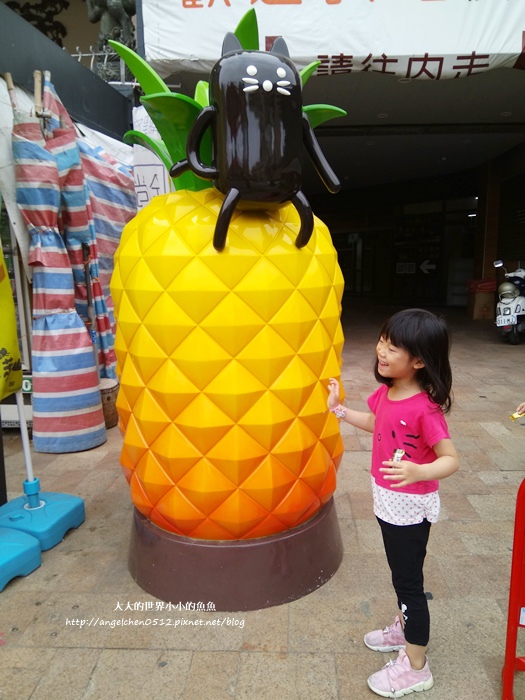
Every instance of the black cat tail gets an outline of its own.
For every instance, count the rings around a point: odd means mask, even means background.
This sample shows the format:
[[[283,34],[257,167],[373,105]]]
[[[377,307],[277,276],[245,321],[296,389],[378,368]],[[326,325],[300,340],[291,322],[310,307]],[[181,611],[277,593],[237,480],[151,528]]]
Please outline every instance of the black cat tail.
[[[295,242],[296,247],[300,249],[301,248],[308,244],[312,234],[314,225],[314,219],[311,207],[306,197],[300,189],[294,196],[291,201],[299,213],[301,224],[300,230]]]
[[[214,236],[213,243],[215,249],[220,252],[224,248],[231,218],[238,202],[241,196],[239,190],[232,188],[227,192],[217,219]]]

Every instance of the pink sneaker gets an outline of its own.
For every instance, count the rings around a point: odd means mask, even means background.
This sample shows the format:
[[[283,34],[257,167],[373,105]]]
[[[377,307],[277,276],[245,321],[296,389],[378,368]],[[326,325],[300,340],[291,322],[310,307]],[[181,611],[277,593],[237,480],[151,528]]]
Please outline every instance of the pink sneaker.
[[[433,679],[427,660],[424,667],[420,671],[416,671],[411,668],[409,659],[405,651],[401,648],[397,659],[391,660],[379,671],[371,675],[367,681],[369,688],[378,695],[388,698],[400,698],[413,692],[419,692],[433,688]]]
[[[386,652],[397,651],[405,648],[406,644],[404,633],[399,616],[396,616],[394,624],[383,629],[372,631],[365,635],[364,642],[367,647],[375,651]]]

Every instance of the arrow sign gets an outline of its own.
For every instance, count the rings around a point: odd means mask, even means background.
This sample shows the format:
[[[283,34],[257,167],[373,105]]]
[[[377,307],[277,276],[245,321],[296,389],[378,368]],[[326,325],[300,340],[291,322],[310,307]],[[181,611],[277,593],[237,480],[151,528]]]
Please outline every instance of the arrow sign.
[[[429,270],[433,270],[437,268],[435,264],[430,264],[430,260],[426,259],[420,266],[421,271],[425,274],[429,274]]]

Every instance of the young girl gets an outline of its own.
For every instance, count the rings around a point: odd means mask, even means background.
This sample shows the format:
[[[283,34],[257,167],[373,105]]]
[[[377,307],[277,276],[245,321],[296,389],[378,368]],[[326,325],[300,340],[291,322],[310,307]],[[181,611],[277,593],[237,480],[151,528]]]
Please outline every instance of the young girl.
[[[444,321],[426,310],[409,309],[394,314],[382,327],[377,345],[374,375],[381,385],[368,399],[369,412],[356,411],[340,405],[340,387],[337,380],[329,379],[328,408],[340,419],[356,427],[373,433],[371,478],[375,514],[381,528],[384,545],[400,612],[391,626],[365,634],[364,642],[370,649],[385,652],[400,650],[397,657],[368,679],[370,689],[382,697],[399,698],[412,692],[430,689],[434,684],[426,656],[430,624],[428,605],[424,589],[423,567],[431,523],[437,521],[440,508],[438,481],[458,471],[458,456],[450,438],[444,415],[451,407],[451,375],[448,331]]]

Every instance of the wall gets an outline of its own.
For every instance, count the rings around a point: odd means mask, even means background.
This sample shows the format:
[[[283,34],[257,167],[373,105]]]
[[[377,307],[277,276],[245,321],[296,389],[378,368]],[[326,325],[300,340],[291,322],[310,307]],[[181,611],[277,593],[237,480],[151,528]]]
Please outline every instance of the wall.
[[[91,46],[96,47],[98,39],[99,23],[94,24],[89,22],[87,12],[85,0],[69,0],[69,8],[61,13],[58,18],[67,27],[67,34],[63,42],[65,48],[71,54],[76,54],[80,48],[81,53],[85,53],[89,52]]]
[[[523,173],[501,183],[500,196],[500,210],[498,244],[498,256],[503,259],[505,263],[512,261],[521,261],[521,267],[525,266],[525,174]]]

